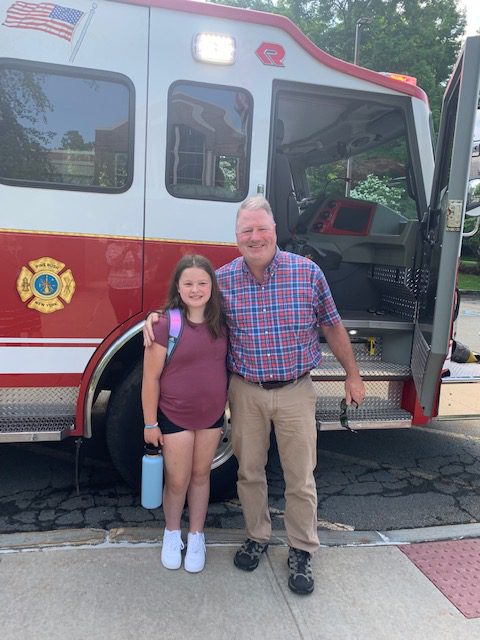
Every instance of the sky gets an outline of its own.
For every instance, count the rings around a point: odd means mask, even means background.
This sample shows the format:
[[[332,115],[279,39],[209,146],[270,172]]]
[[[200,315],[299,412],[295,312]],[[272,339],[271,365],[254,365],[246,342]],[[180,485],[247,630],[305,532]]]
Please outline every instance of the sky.
[[[475,35],[480,28],[480,0],[458,0],[458,6],[462,8],[466,8],[467,12],[467,23],[466,36]]]

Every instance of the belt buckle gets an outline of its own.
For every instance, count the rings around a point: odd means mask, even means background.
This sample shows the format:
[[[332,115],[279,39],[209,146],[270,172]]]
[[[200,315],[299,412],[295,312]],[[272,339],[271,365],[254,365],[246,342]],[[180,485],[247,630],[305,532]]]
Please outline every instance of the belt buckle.
[[[290,381],[260,381],[259,384],[260,387],[265,390],[270,390],[279,389],[290,384]]]
[[[269,381],[259,381],[256,383],[261,389],[265,390],[269,390],[275,388],[271,386]]]

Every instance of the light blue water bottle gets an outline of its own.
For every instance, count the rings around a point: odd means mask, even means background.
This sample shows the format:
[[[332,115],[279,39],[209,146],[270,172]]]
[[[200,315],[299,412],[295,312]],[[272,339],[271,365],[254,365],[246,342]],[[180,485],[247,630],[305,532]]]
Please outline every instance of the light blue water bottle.
[[[163,483],[163,457],[159,448],[153,445],[147,444],[145,447],[145,453],[142,459],[141,497],[141,505],[147,509],[154,509],[162,505]]]

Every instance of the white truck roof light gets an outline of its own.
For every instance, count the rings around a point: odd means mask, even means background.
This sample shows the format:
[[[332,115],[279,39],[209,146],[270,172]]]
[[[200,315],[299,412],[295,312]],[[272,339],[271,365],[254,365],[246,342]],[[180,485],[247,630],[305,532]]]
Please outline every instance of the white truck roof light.
[[[193,54],[195,59],[201,62],[205,62],[226,65],[230,65],[234,63],[236,50],[235,40],[232,36],[214,33],[200,33],[195,36],[193,44]]]

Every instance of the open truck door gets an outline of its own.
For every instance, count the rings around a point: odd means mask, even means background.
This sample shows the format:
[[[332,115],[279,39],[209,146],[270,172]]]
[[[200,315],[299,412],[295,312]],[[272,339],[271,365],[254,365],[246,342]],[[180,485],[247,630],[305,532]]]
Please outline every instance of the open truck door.
[[[479,91],[480,59],[480,37],[466,38],[464,48],[457,62],[444,96],[437,148],[434,175],[430,205],[422,221],[423,252],[422,261],[423,285],[419,301],[412,354],[411,368],[419,400],[424,413],[429,416],[436,413],[436,404],[439,392],[439,382],[447,353],[451,332],[458,262],[460,253],[471,158],[472,143]]]

